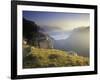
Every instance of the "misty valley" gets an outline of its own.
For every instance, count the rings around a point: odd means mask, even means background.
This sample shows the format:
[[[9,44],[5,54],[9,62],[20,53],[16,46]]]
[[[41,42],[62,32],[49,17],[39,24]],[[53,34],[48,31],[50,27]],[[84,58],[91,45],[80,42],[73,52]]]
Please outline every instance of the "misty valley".
[[[86,26],[74,28],[70,30],[63,30],[55,26],[50,26],[44,25],[46,26],[37,25],[39,24],[34,21],[31,21],[24,18],[23,19],[23,68],[36,68],[53,67],[60,67],[83,66],[89,66],[89,46],[90,48],[89,40],[90,42],[89,37],[90,35],[89,26]]]

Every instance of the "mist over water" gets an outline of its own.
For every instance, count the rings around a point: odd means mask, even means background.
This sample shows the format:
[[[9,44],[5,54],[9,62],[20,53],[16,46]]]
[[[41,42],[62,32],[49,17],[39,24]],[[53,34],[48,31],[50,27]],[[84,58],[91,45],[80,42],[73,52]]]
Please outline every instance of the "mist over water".
[[[77,28],[77,30],[73,30],[71,34],[70,34],[68,38],[64,39],[54,40],[54,48],[63,50],[68,51],[73,51],[79,54],[80,55],[84,56],[88,56],[89,58],[89,46],[90,48],[89,44],[90,46],[89,41],[89,35],[90,37],[89,32],[89,28],[88,27],[81,29],[81,30]]]

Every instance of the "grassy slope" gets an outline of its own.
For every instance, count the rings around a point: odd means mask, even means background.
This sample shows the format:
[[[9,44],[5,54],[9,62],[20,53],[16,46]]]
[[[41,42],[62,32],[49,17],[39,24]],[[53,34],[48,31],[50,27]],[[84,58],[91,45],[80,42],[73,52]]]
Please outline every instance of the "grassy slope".
[[[26,46],[23,46],[23,68],[34,68],[49,67],[57,67],[72,66],[84,66],[89,65],[89,61],[88,58],[76,55],[72,55],[67,52],[59,50],[53,49],[42,49],[31,47],[27,45],[28,46],[24,45]]]

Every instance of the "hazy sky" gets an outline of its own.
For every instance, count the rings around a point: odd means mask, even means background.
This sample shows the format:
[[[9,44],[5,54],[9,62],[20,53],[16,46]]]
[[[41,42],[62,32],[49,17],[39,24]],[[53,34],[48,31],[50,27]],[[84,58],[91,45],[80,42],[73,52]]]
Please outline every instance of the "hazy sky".
[[[54,12],[46,12],[32,11],[23,11],[23,17],[29,20],[36,22],[38,25],[43,26],[57,27],[63,30],[69,30],[79,27],[88,26],[90,25],[89,21],[90,23],[90,17],[88,13],[66,13],[58,12],[60,13],[56,12],[58,13]]]

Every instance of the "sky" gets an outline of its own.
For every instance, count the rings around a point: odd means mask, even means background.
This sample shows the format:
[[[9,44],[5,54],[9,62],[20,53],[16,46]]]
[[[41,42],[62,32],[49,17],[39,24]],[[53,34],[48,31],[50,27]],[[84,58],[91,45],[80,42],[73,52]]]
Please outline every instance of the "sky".
[[[90,25],[89,21],[90,23],[90,17],[88,13],[69,13],[65,12],[67,13],[61,12],[47,12],[33,11],[23,11],[23,16],[25,19],[33,21],[37,24],[41,26],[48,26],[53,28],[54,27],[58,28],[56,29],[67,30],[71,30],[75,28],[80,27],[89,26]]]

